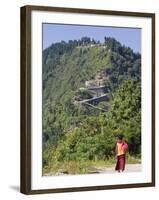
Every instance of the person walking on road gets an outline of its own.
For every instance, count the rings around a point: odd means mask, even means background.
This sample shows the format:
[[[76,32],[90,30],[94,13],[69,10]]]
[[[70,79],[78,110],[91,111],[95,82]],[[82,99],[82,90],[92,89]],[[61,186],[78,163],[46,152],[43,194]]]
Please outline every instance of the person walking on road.
[[[117,160],[115,170],[119,172],[123,172],[125,170],[126,158],[126,154],[128,151],[128,144],[123,140],[124,136],[123,134],[118,134],[117,136],[117,140],[115,150]]]

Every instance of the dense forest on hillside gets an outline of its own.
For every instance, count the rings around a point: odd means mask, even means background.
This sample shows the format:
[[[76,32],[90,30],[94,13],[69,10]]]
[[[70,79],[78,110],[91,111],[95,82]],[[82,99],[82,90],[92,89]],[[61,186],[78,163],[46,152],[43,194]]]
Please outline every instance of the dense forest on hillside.
[[[62,167],[66,173],[88,173],[92,162],[106,162],[114,156],[115,135],[122,132],[125,136],[125,140],[129,143],[129,152],[130,156],[136,157],[140,158],[141,154],[141,54],[133,52],[131,48],[120,44],[115,38],[105,37],[103,43],[87,37],[84,37],[79,40],[62,41],[58,43],[54,43],[48,48],[43,51],[43,142],[43,174],[53,171],[53,174],[58,174]]]

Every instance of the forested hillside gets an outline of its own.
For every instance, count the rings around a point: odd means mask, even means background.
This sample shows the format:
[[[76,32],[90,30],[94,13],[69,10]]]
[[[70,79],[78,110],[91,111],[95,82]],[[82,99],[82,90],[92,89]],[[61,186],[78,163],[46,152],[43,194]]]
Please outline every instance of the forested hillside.
[[[43,51],[43,167],[44,173],[50,170],[57,172],[61,163],[65,163],[65,166],[72,166],[67,168],[67,173],[88,173],[86,163],[93,161],[106,161],[112,158],[114,154],[115,135],[122,132],[129,144],[129,149],[130,155],[140,157],[141,145],[141,55],[138,53],[134,53],[132,49],[122,45],[113,38],[104,37],[104,44],[84,36],[79,40],[71,40],[67,42],[63,41],[53,44],[48,48]],[[71,167],[75,171],[68,171]]]

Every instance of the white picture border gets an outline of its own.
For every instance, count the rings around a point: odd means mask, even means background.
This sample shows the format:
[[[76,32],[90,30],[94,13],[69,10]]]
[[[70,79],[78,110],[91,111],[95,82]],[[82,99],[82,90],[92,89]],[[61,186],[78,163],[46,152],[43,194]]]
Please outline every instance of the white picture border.
[[[152,126],[151,122],[152,114],[151,104],[152,98],[151,79],[152,71],[151,73],[152,57],[151,53],[152,51],[152,37],[151,33],[152,19],[147,17],[113,16],[115,15],[102,15],[90,14],[70,13],[39,11],[32,11],[31,18],[31,36],[32,40],[31,47],[31,65],[32,69],[31,74],[32,87],[31,100],[32,110],[31,117],[32,115],[31,142],[31,189],[33,190],[46,189],[69,188],[93,186],[126,184],[141,183],[150,183],[152,179],[151,174],[151,154],[152,156],[151,147],[152,143],[151,138],[151,134]],[[63,176],[57,176],[43,177],[42,174],[42,23],[51,23],[85,25],[114,26],[140,28],[142,29],[141,51],[142,59],[141,61],[142,65],[142,135],[141,139],[142,147],[142,168],[141,172],[108,174],[73,175]]]

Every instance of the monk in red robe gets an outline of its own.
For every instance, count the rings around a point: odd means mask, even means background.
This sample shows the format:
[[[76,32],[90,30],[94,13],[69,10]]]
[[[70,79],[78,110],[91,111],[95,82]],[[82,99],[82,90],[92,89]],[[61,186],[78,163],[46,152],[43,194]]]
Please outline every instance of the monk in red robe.
[[[115,149],[117,160],[116,166],[115,169],[116,170],[119,172],[123,172],[125,170],[126,158],[126,154],[128,150],[128,145],[123,139],[124,135],[120,134],[118,134],[117,137],[116,147]]]

